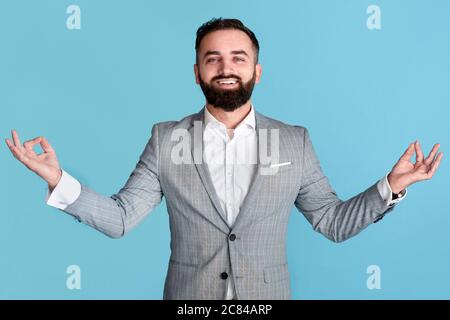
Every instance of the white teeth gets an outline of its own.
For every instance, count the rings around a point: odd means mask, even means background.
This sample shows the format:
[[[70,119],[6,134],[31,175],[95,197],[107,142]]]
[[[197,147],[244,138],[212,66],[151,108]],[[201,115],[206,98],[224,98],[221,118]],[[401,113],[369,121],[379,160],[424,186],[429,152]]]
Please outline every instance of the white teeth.
[[[234,84],[237,82],[235,81],[221,81],[218,83],[223,84]]]

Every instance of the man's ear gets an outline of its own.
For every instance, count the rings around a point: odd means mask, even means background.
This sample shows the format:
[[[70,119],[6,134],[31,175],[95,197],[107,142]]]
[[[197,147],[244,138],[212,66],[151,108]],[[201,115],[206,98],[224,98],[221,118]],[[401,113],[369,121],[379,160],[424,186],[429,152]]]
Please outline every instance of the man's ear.
[[[199,75],[198,65],[196,64],[194,64],[194,68],[195,80],[197,84],[200,84]]]
[[[259,83],[260,81],[260,80],[262,73],[262,68],[261,64],[257,63],[255,66],[255,71],[256,75],[255,79],[255,83]]]

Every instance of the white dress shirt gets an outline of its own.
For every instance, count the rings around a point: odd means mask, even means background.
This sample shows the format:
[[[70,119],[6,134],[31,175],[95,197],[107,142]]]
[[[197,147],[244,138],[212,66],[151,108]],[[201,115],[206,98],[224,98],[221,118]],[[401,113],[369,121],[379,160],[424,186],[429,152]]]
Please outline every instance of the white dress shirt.
[[[226,214],[228,225],[232,227],[247,194],[252,180],[256,173],[257,147],[256,125],[254,107],[251,105],[251,111],[238,125],[234,130],[227,130],[226,126],[215,118],[205,106],[203,138],[204,142],[204,150],[203,159],[208,167],[213,184],[223,210]],[[63,170],[60,181],[51,193],[47,190],[46,200],[47,204],[62,210],[75,201],[81,193],[81,183]],[[383,200],[390,206],[400,201],[406,196],[407,190],[403,190],[398,199],[392,199],[392,191],[387,179],[387,174],[377,183],[377,188]],[[227,286],[226,299],[232,299],[234,295],[234,284],[232,274],[227,278]]]

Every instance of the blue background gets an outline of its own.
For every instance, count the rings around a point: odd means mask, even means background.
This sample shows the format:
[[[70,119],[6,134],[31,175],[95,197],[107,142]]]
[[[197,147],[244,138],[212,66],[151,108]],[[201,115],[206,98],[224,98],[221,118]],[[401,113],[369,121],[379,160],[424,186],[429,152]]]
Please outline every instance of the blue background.
[[[255,32],[261,44],[260,61],[263,67],[262,81],[255,89],[253,101],[257,111],[286,122],[307,127],[325,173],[341,199],[345,200],[366,189],[387,173],[412,141],[419,139],[427,155],[433,143],[439,142],[444,155],[450,143],[449,115],[450,97],[450,1],[323,1],[210,1],[10,1],[0,2],[0,132],[3,139],[10,137],[10,128],[16,129],[24,141],[40,135],[47,137],[57,153],[61,166],[73,176],[100,193],[110,195],[118,191],[131,173],[149,137],[152,125],[158,121],[175,120],[200,110],[205,101],[193,75],[195,33],[200,24],[214,17],[237,17]],[[164,202],[151,213],[140,226],[124,238],[114,241],[45,203],[46,183],[15,160],[3,141],[0,150],[0,298],[41,299],[161,299],[169,255],[168,216]],[[288,256],[293,299],[450,299],[450,217],[447,200],[450,172],[445,155],[434,179],[410,186],[406,199],[384,219],[346,242],[336,245],[314,231],[300,213],[293,209],[288,230]],[[366,9],[371,3],[381,7],[382,30],[368,30]],[[81,266],[82,290],[68,290],[66,268],[73,264]],[[71,3],[81,7],[81,30],[68,30],[66,9]],[[373,263],[381,268],[381,290],[368,290],[366,268]]]

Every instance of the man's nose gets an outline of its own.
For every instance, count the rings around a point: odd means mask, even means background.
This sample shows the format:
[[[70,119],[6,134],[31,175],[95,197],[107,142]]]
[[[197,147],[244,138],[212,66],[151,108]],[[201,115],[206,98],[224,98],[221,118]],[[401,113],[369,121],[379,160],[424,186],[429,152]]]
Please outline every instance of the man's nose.
[[[234,69],[231,61],[224,59],[223,59],[220,65],[219,73],[222,75],[226,75],[235,74],[234,71]]]

